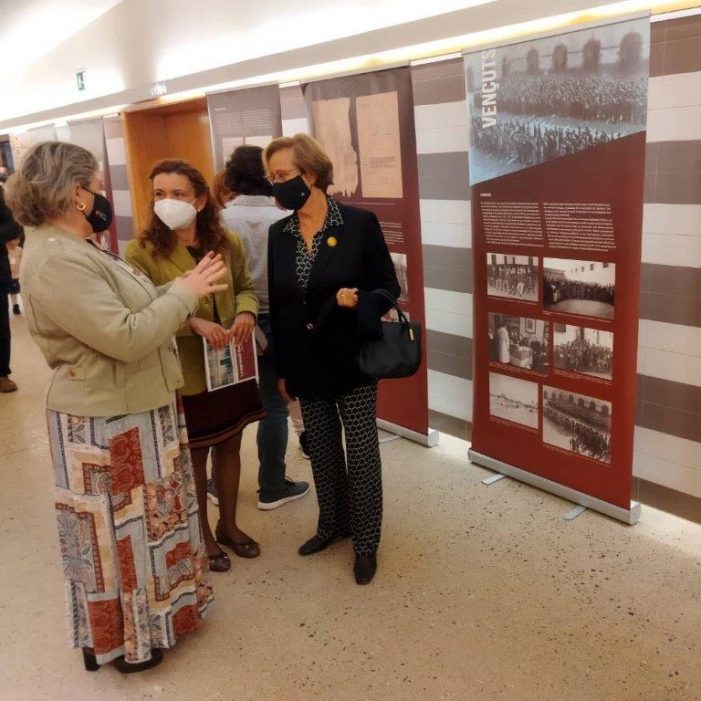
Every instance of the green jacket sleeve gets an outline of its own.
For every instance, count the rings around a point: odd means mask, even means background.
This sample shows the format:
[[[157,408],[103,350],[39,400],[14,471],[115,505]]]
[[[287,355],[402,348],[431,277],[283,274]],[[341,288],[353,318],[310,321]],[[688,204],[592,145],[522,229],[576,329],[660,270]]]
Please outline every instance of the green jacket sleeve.
[[[145,274],[155,285],[157,276],[156,269],[156,264],[150,252],[136,238],[128,242],[124,253],[124,257],[127,262]],[[190,336],[194,335],[189,318],[173,334],[177,336]],[[176,281],[172,281],[156,287],[160,296],[169,291]]]
[[[237,235],[229,234],[231,269],[236,306],[236,315],[244,312],[248,312],[252,314],[257,318],[259,305],[257,295],[255,294],[253,282],[247,267],[246,262],[245,250],[243,244]]]
[[[53,322],[79,341],[105,355],[126,363],[137,361],[168,341],[199,304],[197,294],[177,282],[164,294],[136,314],[126,307],[100,272],[88,258],[71,252],[63,252],[47,259],[36,272],[41,283],[35,296],[43,311]],[[61,294],[55,294],[55,290],[61,290]]]

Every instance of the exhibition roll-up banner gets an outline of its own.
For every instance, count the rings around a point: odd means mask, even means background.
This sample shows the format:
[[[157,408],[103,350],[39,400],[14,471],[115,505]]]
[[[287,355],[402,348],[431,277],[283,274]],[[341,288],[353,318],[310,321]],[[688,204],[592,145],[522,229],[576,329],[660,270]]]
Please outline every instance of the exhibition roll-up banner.
[[[314,135],[322,144],[334,164],[334,182],[327,192],[341,202],[371,210],[377,215],[392,257],[401,287],[400,306],[411,319],[425,324],[418,179],[411,76],[409,67],[393,69],[314,82],[302,86]],[[424,351],[424,362],[416,375],[405,379],[380,382],[378,413],[381,425],[425,444],[433,444],[438,436],[428,428],[428,404],[427,373]]]
[[[474,342],[475,356],[472,461],[523,480],[630,523],[637,521],[640,506],[631,501],[647,99],[650,39],[648,19],[636,19],[474,52],[465,56],[471,126],[469,161],[472,202],[474,266]]]
[[[212,137],[212,146],[216,171],[221,170],[236,147],[243,145],[255,145],[265,148],[272,139],[282,135],[282,130],[279,86],[273,85],[240,90],[209,94],[207,98]]]

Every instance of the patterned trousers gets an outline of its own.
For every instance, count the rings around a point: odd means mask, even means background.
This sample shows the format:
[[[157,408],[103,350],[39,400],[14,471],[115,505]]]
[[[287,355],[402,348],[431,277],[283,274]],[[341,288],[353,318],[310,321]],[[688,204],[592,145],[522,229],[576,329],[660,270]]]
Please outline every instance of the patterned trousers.
[[[325,539],[351,531],[356,554],[370,554],[376,551],[380,541],[382,518],[382,487],[381,464],[376,419],[377,384],[362,386],[334,400],[320,398],[300,400],[319,506],[318,537]],[[342,432],[345,432],[346,451],[343,445]]]

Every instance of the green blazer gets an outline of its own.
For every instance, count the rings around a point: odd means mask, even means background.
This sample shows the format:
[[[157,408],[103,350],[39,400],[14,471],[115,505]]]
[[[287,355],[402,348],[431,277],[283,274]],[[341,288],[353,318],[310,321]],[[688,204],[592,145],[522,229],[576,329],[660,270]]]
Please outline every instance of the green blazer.
[[[251,278],[246,266],[245,250],[240,239],[231,232],[227,232],[229,248],[223,256],[228,272],[223,280],[228,286],[228,290],[210,295],[202,300],[195,316],[213,322],[215,303],[221,324],[227,329],[231,328],[238,313],[248,312],[257,317],[258,303]],[[135,239],[126,244],[125,259],[146,274],[156,286],[164,285],[174,280],[195,267],[196,262],[186,247],[179,241],[168,258],[156,257],[151,242]],[[207,390],[202,337],[195,335],[188,320],[177,332],[177,344],[185,381],[181,394],[192,395],[201,393]]]

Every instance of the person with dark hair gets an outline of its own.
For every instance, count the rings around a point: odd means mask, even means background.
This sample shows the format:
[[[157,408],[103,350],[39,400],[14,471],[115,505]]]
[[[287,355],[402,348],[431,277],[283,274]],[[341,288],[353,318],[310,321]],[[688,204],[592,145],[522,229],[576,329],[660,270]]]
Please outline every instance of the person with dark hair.
[[[324,550],[336,540],[352,536],[355,553],[354,576],[358,585],[370,584],[375,574],[382,524],[382,468],[377,429],[377,380],[361,373],[356,360],[363,341],[381,336],[381,318],[401,293],[396,273],[378,218],[373,212],[339,204],[325,193],[333,180],[333,163],[317,141],[304,133],[273,140],[265,150],[265,161],[277,203],[295,212],[272,226],[269,235],[269,283],[274,352],[279,390],[284,399],[299,397],[307,433],[319,507],[316,533],[299,548],[299,554],[305,557]]]
[[[23,229],[15,220],[10,209],[5,203],[3,186],[0,182],[0,393],[9,393],[17,391],[17,384],[10,379],[11,333],[7,296],[13,289],[13,277],[8,250],[8,246],[11,242],[20,241],[23,236]]]
[[[255,327],[258,304],[246,265],[244,248],[239,238],[224,228],[204,177],[195,167],[182,160],[173,159],[157,162],[149,175],[153,189],[153,215],[150,223],[139,239],[130,241],[125,252],[127,260],[142,271],[157,285],[165,284],[191,271],[201,259],[211,253],[222,255],[227,271],[226,277],[227,289],[204,298],[195,316],[181,327],[177,335],[177,344],[186,384],[181,390],[193,463],[201,523],[211,569],[218,572],[228,571],[232,564],[217,542],[230,548],[240,557],[251,558],[260,555],[259,545],[238,527],[236,519],[241,467],[240,450],[242,431],[246,425],[264,417],[256,382],[251,380],[212,391],[207,390],[203,337],[215,348],[223,348],[232,340],[237,344],[248,342]],[[213,452],[213,476],[219,492],[220,519],[213,536],[207,517],[207,479],[206,466],[211,448]]]
[[[248,264],[259,301],[259,357],[260,393],[267,416],[258,423],[257,440],[259,464],[259,490],[258,509],[271,510],[304,496],[310,491],[308,482],[287,479],[285,458],[288,440],[288,406],[277,391],[277,379],[272,352],[272,337],[269,308],[267,251],[268,247],[268,231],[271,225],[289,213],[277,207],[271,196],[272,186],[266,177],[260,146],[239,146],[233,153],[226,165],[226,186],[238,195],[221,213],[222,222],[229,230],[236,231],[244,242]]]
[[[107,230],[112,218],[112,204],[103,195],[97,159],[83,147],[63,142],[42,142],[30,148],[8,184],[7,201],[19,223],[28,228],[22,264],[21,283],[28,329],[53,372],[46,399],[46,424],[55,480],[55,506],[72,648],[81,648],[88,672],[112,661],[123,672],[137,672],[156,665],[183,634],[197,629],[214,599],[198,522],[191,462],[176,393],[184,379],[172,342],[174,334],[198,307],[200,298],[223,291],[224,264],[210,254],[187,275],[160,289],[114,254],[101,250],[92,239],[94,233]]]

